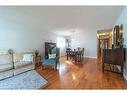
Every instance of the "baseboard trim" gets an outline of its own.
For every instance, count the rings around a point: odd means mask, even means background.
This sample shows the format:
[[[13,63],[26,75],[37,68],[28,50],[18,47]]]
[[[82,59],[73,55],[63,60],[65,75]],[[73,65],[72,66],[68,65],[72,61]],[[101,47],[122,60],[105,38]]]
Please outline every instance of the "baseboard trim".
[[[127,77],[124,69],[123,76],[126,81],[127,81]],[[120,72],[121,70],[119,66],[118,65],[117,68]]]
[[[66,57],[66,55],[62,55],[64,56],[59,56],[62,57]]]
[[[127,77],[124,69],[123,76],[126,81],[127,81]]]
[[[91,56],[83,56],[86,58],[92,58],[97,59],[97,57]]]

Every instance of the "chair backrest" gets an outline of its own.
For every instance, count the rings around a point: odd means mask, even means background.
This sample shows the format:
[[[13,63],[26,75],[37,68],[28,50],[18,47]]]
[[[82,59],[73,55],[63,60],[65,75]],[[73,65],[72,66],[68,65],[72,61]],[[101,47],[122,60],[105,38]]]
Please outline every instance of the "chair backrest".
[[[51,50],[51,54],[56,54],[56,56],[59,56],[60,54],[60,49],[56,47]]]
[[[45,58],[48,58],[48,54],[52,54],[56,52],[56,43],[45,42]]]
[[[71,51],[71,48],[66,48],[66,51]]]
[[[72,50],[73,49],[67,48],[66,51],[67,54],[70,54]]]
[[[60,48],[56,48],[56,56],[58,56],[59,58],[60,54]]]
[[[82,48],[82,56],[84,56],[84,48]]]

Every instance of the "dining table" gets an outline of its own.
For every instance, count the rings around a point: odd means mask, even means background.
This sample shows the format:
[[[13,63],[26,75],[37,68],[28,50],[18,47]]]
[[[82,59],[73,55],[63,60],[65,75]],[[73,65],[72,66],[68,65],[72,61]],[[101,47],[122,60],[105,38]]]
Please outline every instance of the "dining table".
[[[77,50],[73,49],[75,50],[70,50],[66,51],[67,55],[67,59],[68,61],[69,57],[73,59],[74,60],[76,61],[74,62],[79,61],[81,60],[82,52],[81,50]]]

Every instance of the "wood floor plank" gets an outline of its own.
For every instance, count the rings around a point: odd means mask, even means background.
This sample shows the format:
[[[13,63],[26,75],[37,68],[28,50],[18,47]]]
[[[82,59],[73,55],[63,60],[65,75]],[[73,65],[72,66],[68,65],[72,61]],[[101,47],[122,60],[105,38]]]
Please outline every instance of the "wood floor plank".
[[[60,60],[60,66],[59,70],[56,71],[52,69],[44,69],[43,71],[41,67],[39,67],[36,69],[38,73],[42,75],[44,78],[48,80],[49,84],[45,89],[127,89],[127,82],[118,74],[106,71],[103,74],[101,66],[103,64],[98,64],[97,60],[96,59],[84,58],[82,62],[83,63],[75,63],[71,60],[67,61],[65,56]]]

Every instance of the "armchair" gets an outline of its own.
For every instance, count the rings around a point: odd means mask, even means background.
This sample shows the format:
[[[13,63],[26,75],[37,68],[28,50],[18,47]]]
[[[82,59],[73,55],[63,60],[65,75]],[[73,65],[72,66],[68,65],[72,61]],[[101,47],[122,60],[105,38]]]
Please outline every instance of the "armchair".
[[[56,71],[57,70],[57,66],[59,62],[59,48],[57,48],[55,43],[46,43],[44,44],[47,45],[47,44],[50,45],[52,44],[52,47],[48,46],[48,49],[47,46],[44,46],[47,48],[44,50],[48,50],[44,52],[46,52],[45,56],[42,61],[42,66],[45,68],[47,66],[53,67]]]

